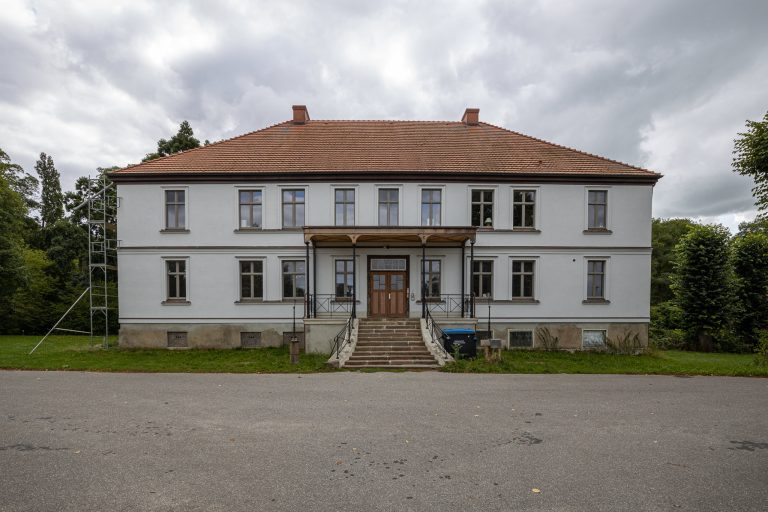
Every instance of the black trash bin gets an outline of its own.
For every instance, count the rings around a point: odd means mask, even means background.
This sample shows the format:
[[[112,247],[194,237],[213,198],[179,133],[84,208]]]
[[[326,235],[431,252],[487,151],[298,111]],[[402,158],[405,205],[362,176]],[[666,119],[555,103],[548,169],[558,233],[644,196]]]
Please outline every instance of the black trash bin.
[[[463,358],[475,358],[477,349],[477,337],[475,331],[471,329],[455,328],[443,329],[443,345],[445,349],[449,354],[454,355],[456,348],[458,348],[459,356]]]

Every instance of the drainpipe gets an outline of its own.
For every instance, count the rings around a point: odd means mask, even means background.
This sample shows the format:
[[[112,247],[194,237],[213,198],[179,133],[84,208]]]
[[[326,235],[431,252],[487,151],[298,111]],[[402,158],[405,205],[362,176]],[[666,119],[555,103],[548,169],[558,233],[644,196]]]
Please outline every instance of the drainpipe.
[[[472,240],[470,246],[470,317],[473,318],[475,317],[475,301],[473,287],[474,256],[474,247],[476,241]]]
[[[317,309],[316,305],[317,299],[316,297],[317,293],[317,263],[316,246],[312,241],[312,249],[313,271],[313,281],[312,288],[313,292],[312,299],[312,316],[316,318],[317,316]]]
[[[422,243],[422,250],[421,273],[421,293],[422,313],[421,317],[426,319],[426,297],[425,290],[426,286],[425,279],[425,268],[426,260],[425,262],[426,254],[426,244]]]
[[[353,279],[352,309],[352,318],[356,318],[356,305],[357,287],[356,283],[357,279],[356,274],[356,245],[354,242],[352,245]]]
[[[311,318],[310,299],[311,301],[310,278],[310,262],[309,241],[305,241],[305,245],[306,251],[305,259],[306,281],[305,286],[306,286],[304,303],[305,309],[304,318]],[[295,309],[295,303],[294,305],[294,311]]]
[[[465,316],[465,281],[466,277],[465,266],[465,249],[466,241],[463,241],[461,245],[461,271],[460,275],[461,283],[461,295],[460,299],[461,305],[461,317],[464,318]]]

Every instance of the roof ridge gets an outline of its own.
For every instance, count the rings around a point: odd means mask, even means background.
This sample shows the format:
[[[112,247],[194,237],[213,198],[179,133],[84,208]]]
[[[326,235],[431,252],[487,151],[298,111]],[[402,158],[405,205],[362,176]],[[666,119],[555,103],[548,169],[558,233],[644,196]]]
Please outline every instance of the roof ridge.
[[[642,167],[637,166],[624,162],[588,152],[552,142],[547,140],[535,137],[486,122],[481,121],[479,124],[502,130],[519,136],[555,147],[578,153],[602,160],[618,164],[638,170],[643,171],[657,175],[662,176],[661,174]]]

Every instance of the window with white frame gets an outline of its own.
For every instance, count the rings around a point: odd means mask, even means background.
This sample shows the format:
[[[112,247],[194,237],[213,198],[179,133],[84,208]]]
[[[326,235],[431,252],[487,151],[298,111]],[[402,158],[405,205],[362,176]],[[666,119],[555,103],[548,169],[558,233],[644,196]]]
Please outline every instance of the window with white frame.
[[[471,291],[475,297],[488,299],[492,298],[493,270],[493,261],[485,260],[474,260],[473,263],[472,274]]]
[[[261,300],[263,297],[263,287],[264,277],[262,260],[242,260],[239,262],[240,272],[240,296],[241,300]]]
[[[335,294],[336,298],[349,298],[353,297],[354,282],[353,269],[353,260],[344,260],[340,259],[335,261]]]
[[[515,299],[534,299],[534,275],[535,261],[531,260],[512,260],[512,297]]]
[[[398,226],[399,210],[399,189],[382,188],[378,190],[378,208],[379,226]]]
[[[607,190],[588,190],[588,229],[595,230],[603,230],[607,228],[607,208],[608,204],[607,200],[608,192]]]
[[[442,189],[421,189],[421,222],[422,226],[441,226]]]
[[[606,260],[593,260],[591,259],[587,261],[587,300],[605,300],[606,265]]]
[[[339,188],[334,191],[335,226],[355,226],[355,189],[343,189]]]
[[[306,269],[304,260],[286,260],[282,262],[283,284],[283,298],[289,299],[298,298],[303,298],[306,290]]]
[[[600,348],[606,345],[606,330],[588,330],[586,329],[582,331],[582,348]]]
[[[493,227],[493,212],[494,190],[475,189],[471,191],[471,225],[477,227]]]
[[[535,228],[535,220],[536,190],[513,190],[513,228],[524,228],[531,229]]]
[[[170,259],[165,261],[167,281],[167,301],[172,302],[183,302],[187,300],[187,261],[183,259],[175,260]]]
[[[170,230],[182,230],[186,229],[186,190],[164,190],[165,200],[165,229]]]
[[[282,193],[283,219],[283,228],[297,228],[305,225],[305,189],[284,189]]]
[[[424,275],[425,297],[429,299],[435,299],[440,298],[441,292],[441,260],[423,260],[424,268]]]
[[[239,227],[242,229],[256,229],[262,227],[262,190],[240,190],[238,194],[239,196]]]

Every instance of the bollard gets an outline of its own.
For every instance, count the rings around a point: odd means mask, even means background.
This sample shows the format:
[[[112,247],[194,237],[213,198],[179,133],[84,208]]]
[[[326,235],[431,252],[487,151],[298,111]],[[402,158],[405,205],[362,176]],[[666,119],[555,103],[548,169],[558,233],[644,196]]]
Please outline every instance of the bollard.
[[[299,363],[299,339],[295,335],[290,338],[290,358],[291,364],[295,365]]]

